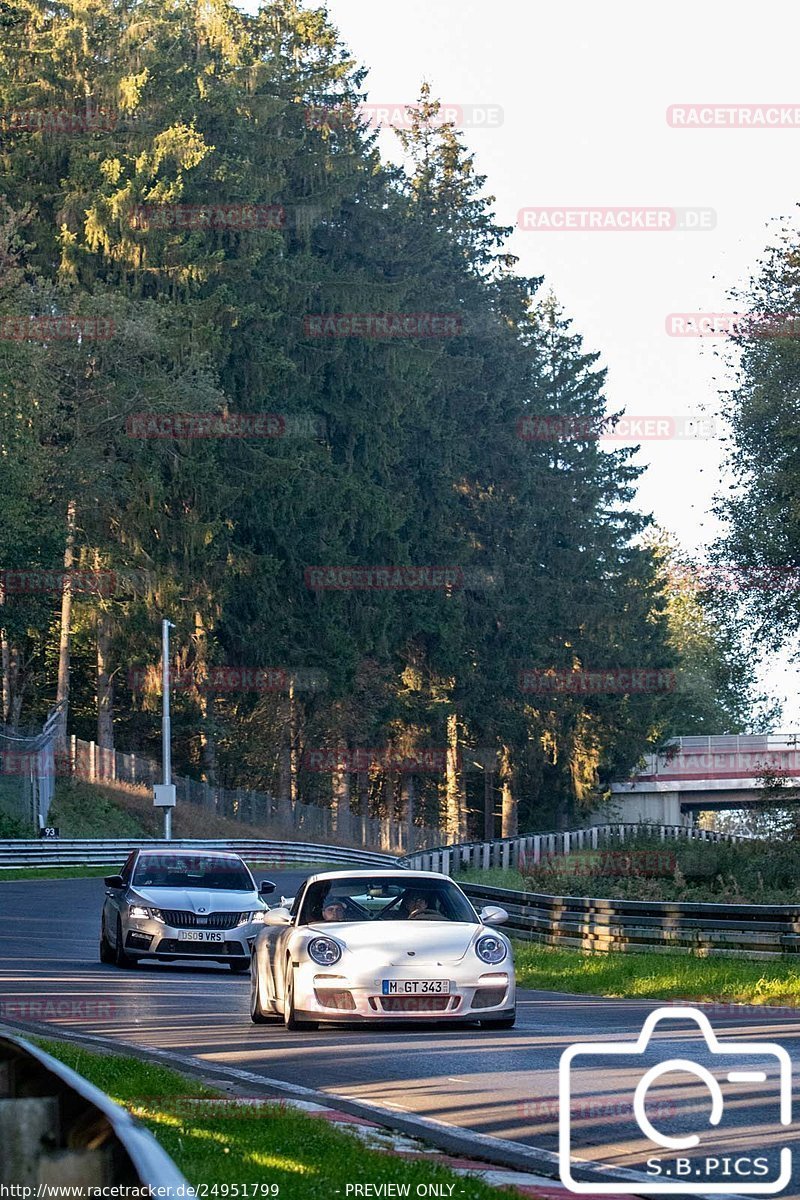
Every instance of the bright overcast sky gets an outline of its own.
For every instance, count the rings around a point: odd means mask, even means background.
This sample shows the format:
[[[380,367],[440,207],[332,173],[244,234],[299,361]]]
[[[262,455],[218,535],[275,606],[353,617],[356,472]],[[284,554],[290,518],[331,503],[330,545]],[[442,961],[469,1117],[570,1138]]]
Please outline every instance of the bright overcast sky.
[[[329,0],[329,13],[357,61],[368,67],[369,104],[401,104],[413,101],[424,78],[449,105],[500,106],[502,124],[464,130],[503,224],[515,225],[520,208],[551,206],[646,206],[714,209],[715,228],[699,232],[515,232],[512,245],[524,274],[543,274],[590,349],[598,350],[608,370],[608,404],[633,416],[683,416],[719,412],[717,380],[726,378],[716,339],[667,337],[664,319],[672,312],[728,312],[727,288],[745,281],[769,237],[774,219],[791,214],[799,194],[800,128],[678,129],[667,124],[667,107],[677,104],[780,104],[800,107],[796,62],[800,12],[789,2],[731,0],[653,8],[633,0],[574,0],[549,4],[529,0],[411,0]],[[639,460],[650,465],[639,490],[639,502],[689,550],[700,551],[717,530],[708,508],[721,485],[719,440],[643,441]],[[800,725],[796,669],[775,665],[768,677],[771,692],[787,703],[783,726]]]

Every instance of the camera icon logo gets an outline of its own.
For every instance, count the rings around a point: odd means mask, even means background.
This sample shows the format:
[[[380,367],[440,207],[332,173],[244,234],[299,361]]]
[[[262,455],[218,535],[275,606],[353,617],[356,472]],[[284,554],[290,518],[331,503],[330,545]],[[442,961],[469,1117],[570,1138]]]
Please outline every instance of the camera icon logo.
[[[719,1041],[705,1013],[692,1007],[662,1007],[647,1016],[636,1042],[589,1042],[574,1044],[562,1054],[559,1065],[559,1160],[561,1180],[567,1189],[578,1194],[697,1194],[772,1195],[782,1191],[792,1179],[792,1152],[787,1146],[781,1149],[776,1170],[765,1155],[722,1155],[714,1151],[713,1141],[694,1133],[672,1136],[655,1127],[644,1111],[648,1090],[660,1077],[670,1072],[683,1072],[704,1083],[711,1097],[707,1123],[713,1129],[722,1124],[726,1105],[720,1080],[733,1084],[767,1083],[765,1059],[777,1064],[777,1113],[780,1126],[791,1125],[791,1060],[786,1050],[776,1043],[761,1042]],[[573,1073],[581,1058],[604,1059],[602,1069],[617,1067],[629,1073],[637,1056],[644,1058],[658,1021],[693,1020],[706,1040],[700,1056],[714,1066],[716,1074],[707,1066],[688,1058],[668,1058],[644,1070],[633,1095],[633,1113],[641,1133],[660,1151],[669,1153],[647,1158],[647,1172],[632,1180],[628,1169],[611,1182],[578,1180],[572,1172],[578,1167],[598,1166],[596,1162],[574,1156],[571,1121]],[[694,1149],[693,1157],[675,1156]]]

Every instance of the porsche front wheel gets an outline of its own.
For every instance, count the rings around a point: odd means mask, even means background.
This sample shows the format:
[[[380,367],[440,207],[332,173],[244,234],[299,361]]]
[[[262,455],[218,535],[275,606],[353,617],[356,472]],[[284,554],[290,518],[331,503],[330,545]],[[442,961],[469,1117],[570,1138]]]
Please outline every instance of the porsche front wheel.
[[[255,955],[253,955],[251,965],[250,1011],[251,1021],[256,1024],[266,1024],[278,1020],[277,1014],[265,1010],[262,1003],[260,981],[258,967]]]
[[[295,1012],[294,985],[294,974],[291,963],[287,963],[284,1008],[284,1022],[287,1029],[291,1031],[314,1029],[318,1028],[318,1022],[298,1019]]]

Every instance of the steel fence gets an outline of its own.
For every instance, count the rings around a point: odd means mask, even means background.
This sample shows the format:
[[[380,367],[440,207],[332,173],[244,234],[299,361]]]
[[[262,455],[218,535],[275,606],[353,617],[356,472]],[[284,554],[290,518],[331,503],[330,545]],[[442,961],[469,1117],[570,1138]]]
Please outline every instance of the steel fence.
[[[5,727],[0,728],[0,813],[11,825],[27,832],[45,827],[55,791],[56,763],[56,745],[61,725],[63,708],[57,705],[49,714],[41,731],[35,735],[25,736]]]
[[[438,871],[448,875],[466,870],[495,868],[524,870],[548,859],[568,855],[576,851],[589,850],[611,845],[622,846],[636,836],[648,835],[657,837],[660,842],[667,843],[683,840],[693,841],[728,842],[752,840],[744,836],[697,829],[689,826],[669,826],[644,823],[617,823],[587,827],[571,831],[534,834],[485,842],[474,842],[435,847],[408,855],[404,861],[415,869]]]
[[[325,841],[364,846],[389,853],[406,854],[422,847],[435,844],[442,838],[441,830],[383,817],[377,817],[348,810],[291,801],[266,792],[241,788],[232,789],[220,787],[186,777],[173,776],[178,805],[188,804],[207,813],[250,826],[259,826],[278,839],[291,840],[295,838],[317,842]],[[161,765],[143,755],[98,747],[96,743],[71,736],[65,771],[77,778],[93,783],[120,783],[147,789],[162,781]]]

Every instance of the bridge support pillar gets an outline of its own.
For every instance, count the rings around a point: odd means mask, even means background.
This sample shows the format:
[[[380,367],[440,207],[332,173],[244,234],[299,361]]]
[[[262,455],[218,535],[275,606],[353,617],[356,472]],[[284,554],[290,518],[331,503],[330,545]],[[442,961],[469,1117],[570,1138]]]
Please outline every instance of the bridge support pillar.
[[[690,827],[693,823],[691,813],[681,813],[681,792],[659,791],[655,792],[639,791],[627,793],[615,791],[608,807],[601,812],[594,813],[591,818],[591,824],[603,824],[610,820],[625,823],[647,822],[661,825]]]

